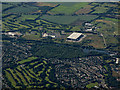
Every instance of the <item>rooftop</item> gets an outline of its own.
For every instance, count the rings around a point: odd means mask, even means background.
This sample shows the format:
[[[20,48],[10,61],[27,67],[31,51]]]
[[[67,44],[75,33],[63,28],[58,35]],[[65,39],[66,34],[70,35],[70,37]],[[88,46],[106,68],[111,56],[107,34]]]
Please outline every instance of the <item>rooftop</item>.
[[[72,39],[76,39],[80,37],[82,34],[82,33],[73,32],[70,36],[66,37]]]

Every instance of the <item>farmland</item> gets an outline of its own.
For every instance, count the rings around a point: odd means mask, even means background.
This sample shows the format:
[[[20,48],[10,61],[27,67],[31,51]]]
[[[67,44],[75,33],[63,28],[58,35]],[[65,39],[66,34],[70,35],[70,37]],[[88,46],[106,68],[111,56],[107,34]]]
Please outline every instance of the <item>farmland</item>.
[[[3,10],[12,6],[13,5],[10,5],[4,4],[2,7]]]
[[[95,15],[86,15],[72,16],[51,16],[45,15],[40,18],[50,21],[51,22],[52,22],[60,24],[70,24],[75,21],[78,20],[90,21],[98,17]]]
[[[105,12],[109,9],[104,7],[103,8],[99,7],[98,7],[94,9],[96,10],[92,13],[107,13]]]
[[[54,9],[53,8],[50,12],[54,14],[63,14],[68,15],[75,14],[73,13],[81,8],[86,6],[87,5],[89,4],[86,2],[82,2],[84,3],[77,3],[72,5],[72,7],[68,7],[71,5],[68,6],[67,4],[62,4]]]
[[[90,9],[94,6],[87,5],[86,7],[82,8],[74,13],[78,15],[81,14],[87,14],[93,10]]]
[[[58,4],[57,3],[53,3],[41,2],[37,2],[32,5],[39,6],[47,6],[54,7]]]
[[[27,7],[20,6],[22,7],[17,7],[6,11],[3,13],[31,13],[37,11],[39,9],[37,7],[25,6]],[[19,8],[19,12],[18,10]]]
[[[17,18],[18,21],[22,21],[29,20],[34,20],[40,15],[22,15],[21,17]]]

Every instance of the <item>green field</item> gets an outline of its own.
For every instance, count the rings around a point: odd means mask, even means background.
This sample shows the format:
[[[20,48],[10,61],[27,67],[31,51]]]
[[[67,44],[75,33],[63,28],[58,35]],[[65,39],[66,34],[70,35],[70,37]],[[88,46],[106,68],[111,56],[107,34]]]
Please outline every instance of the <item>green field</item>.
[[[74,6],[74,5],[78,3],[76,2],[51,2],[49,3],[55,4],[59,4],[63,6],[70,7]]]
[[[22,37],[28,40],[40,40],[40,36],[42,36],[38,33],[35,33],[38,35],[26,33],[27,34]]]
[[[102,17],[101,19],[114,22],[118,23],[118,19],[112,18]]]
[[[37,57],[28,57],[30,58],[17,62],[20,64],[21,64],[32,61],[33,60],[37,59]]]
[[[13,5],[3,4],[2,5],[2,10],[3,10],[12,6]]]
[[[96,7],[94,12],[91,13],[106,13],[108,9],[109,8],[101,7]]]
[[[22,21],[29,20],[34,20],[40,15],[22,15],[21,17],[17,18],[18,21]]]
[[[91,83],[85,86],[88,88],[91,88],[95,86],[98,86],[98,83],[96,81],[95,83]]]
[[[5,2],[7,6],[8,5],[17,5],[22,3],[20,2]],[[3,3],[2,5],[4,5]]]
[[[60,24],[70,24],[75,21],[78,20],[82,20],[89,21],[96,18],[98,16],[94,15],[86,15],[72,16],[53,16],[45,15],[41,17],[41,18],[46,20],[52,22]]]
[[[39,9],[37,7],[33,7],[33,6],[26,5],[24,8],[24,6],[14,7],[16,8],[9,9],[2,13],[31,13],[37,11]]]
[[[87,2],[83,2],[81,3],[73,3],[71,7],[69,7],[71,6],[66,3],[63,3],[59,6],[51,10],[50,12],[54,14],[65,14],[69,15],[74,14],[74,12],[82,8],[83,7],[84,7],[89,4]]]

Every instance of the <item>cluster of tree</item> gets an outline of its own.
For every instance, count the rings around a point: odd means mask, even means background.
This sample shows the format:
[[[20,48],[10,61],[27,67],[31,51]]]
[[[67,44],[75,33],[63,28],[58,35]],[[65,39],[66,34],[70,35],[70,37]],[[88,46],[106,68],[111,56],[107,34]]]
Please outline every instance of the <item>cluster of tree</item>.
[[[40,57],[51,58],[58,58],[62,59],[69,58],[74,58],[81,57],[85,54],[84,53],[81,47],[74,47],[73,45],[69,46],[71,45],[59,44],[55,44],[54,41],[53,43],[51,39],[48,39],[47,42],[49,40],[49,42],[43,43],[40,42],[36,43],[33,47],[32,45],[32,49],[33,55]]]

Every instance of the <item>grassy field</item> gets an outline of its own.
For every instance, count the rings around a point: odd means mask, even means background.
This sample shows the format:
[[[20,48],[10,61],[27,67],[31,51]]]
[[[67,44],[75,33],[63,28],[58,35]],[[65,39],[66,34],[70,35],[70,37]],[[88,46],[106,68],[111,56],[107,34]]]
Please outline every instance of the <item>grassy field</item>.
[[[37,2],[32,5],[39,6],[48,6],[53,7],[57,5],[57,3],[45,2]]]
[[[16,5],[21,4],[21,2],[6,2],[6,5]]]
[[[118,23],[118,19],[111,18],[103,17],[101,19],[114,22]]]
[[[103,40],[103,38],[97,35],[87,35],[84,39],[83,41],[85,46],[86,45],[87,46],[88,45],[92,46],[96,48],[104,48],[105,46]]]
[[[54,4],[59,4],[63,6],[70,7],[74,6],[74,5],[78,3],[75,2],[51,2]]]
[[[97,32],[102,33],[105,39],[105,41],[107,45],[105,46],[116,45],[118,44],[118,40],[116,36],[119,35],[118,30],[118,19],[109,18],[103,17],[101,18],[103,19],[94,20],[96,21],[92,22],[94,25],[95,23],[98,28],[96,30]],[[118,49],[114,47],[115,51],[116,50]]]
[[[118,24],[113,22],[109,20],[110,21],[106,20],[96,20],[96,23],[99,22],[97,25],[97,27],[100,27],[96,30],[99,31],[101,33],[105,34],[106,36],[111,35],[118,35]]]
[[[39,9],[37,7],[33,7],[28,5],[24,6],[26,7],[22,6],[17,7],[10,9],[9,9],[3,13],[31,13],[37,11]]]
[[[12,6],[14,5],[2,4],[2,10],[3,10]]]
[[[75,14],[79,15],[80,14],[86,14],[90,12],[91,11],[93,10],[91,8],[94,6],[87,5],[83,8],[82,8],[75,12]]]
[[[14,88],[16,85],[16,84],[15,80],[14,80],[9,72],[5,71],[5,74],[7,78],[11,83],[11,84]],[[9,77],[8,78],[8,76],[9,76]]]
[[[40,33],[36,33],[36,35],[34,34],[30,34],[26,32],[26,34],[22,37],[28,40],[40,40],[40,35],[41,37]]]
[[[30,20],[34,20],[40,15],[23,15],[20,17],[16,19],[19,21],[24,21],[29,19]]]
[[[71,7],[71,5],[68,5],[68,3],[63,3],[59,6],[51,10],[50,12],[54,14],[68,14],[66,15],[75,14],[73,13],[81,8],[86,6],[87,5],[89,4],[87,2],[83,2],[81,3],[73,3]]]
[[[29,61],[34,60],[38,58],[36,57],[28,57],[30,58],[17,62],[20,64],[22,64],[26,62],[31,62]]]
[[[103,7],[96,7],[94,12],[91,13],[106,13],[108,9],[109,8]]]
[[[95,83],[91,83],[85,86],[88,88],[91,88],[95,86],[98,86],[98,83],[96,81]]]
[[[70,24],[75,21],[79,19],[80,20],[90,21],[91,20],[96,18],[98,16],[94,15],[86,15],[72,16],[53,16],[45,15],[40,18],[50,21],[51,22],[52,22],[60,24]]]

